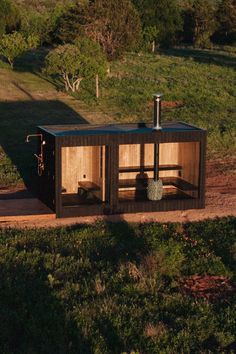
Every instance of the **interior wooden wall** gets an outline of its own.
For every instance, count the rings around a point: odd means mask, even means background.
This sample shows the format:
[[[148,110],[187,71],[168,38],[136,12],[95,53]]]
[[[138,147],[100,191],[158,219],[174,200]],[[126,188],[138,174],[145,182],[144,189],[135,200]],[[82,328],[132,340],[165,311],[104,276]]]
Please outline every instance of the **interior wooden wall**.
[[[68,147],[62,148],[62,188],[66,188],[66,193],[78,193],[78,181],[88,181],[93,182],[102,188],[98,196],[100,199],[105,200],[105,176],[106,172],[105,147],[95,146],[84,147]],[[197,186],[199,178],[199,167],[200,149],[199,142],[188,142],[184,143],[163,143],[159,145],[159,151],[160,155],[159,162],[160,165],[170,164],[182,166],[181,176],[187,181]],[[146,166],[153,165],[154,157],[154,144],[148,144],[142,145],[138,144],[133,144],[129,145],[119,145],[119,167],[139,166],[142,165]],[[139,172],[134,172],[130,173],[119,173],[119,179],[136,179]],[[160,177],[171,176],[179,176],[179,171],[170,171],[160,171]],[[145,172],[149,178],[153,178],[153,171]],[[143,162],[141,158],[141,151],[142,149]]]
[[[163,143],[159,145],[160,152],[159,163],[161,165],[179,165],[178,153],[179,143]],[[168,171],[160,171],[159,177],[177,177],[178,175],[178,171],[174,170],[170,170]]]
[[[139,144],[132,144],[130,145],[119,145],[119,167],[138,166],[142,165],[147,166],[154,166],[154,144],[146,144],[142,146]],[[178,149],[179,143],[164,143],[159,145],[159,164],[162,165],[169,164],[173,164],[178,165],[179,156]],[[120,179],[129,179],[136,178],[137,172],[132,173],[120,173],[119,176]],[[171,176],[178,176],[178,171],[160,171],[160,177]],[[145,172],[149,178],[153,178],[153,172]],[[141,162],[141,149],[143,149],[144,156],[144,160]]]
[[[84,147],[66,147],[62,148],[62,188],[66,189],[66,193],[78,193],[78,181],[84,181],[82,182],[88,181],[92,182],[101,187],[100,196],[101,200],[104,196],[105,190],[105,166],[100,166],[105,164],[105,147],[95,146],[86,146]]]
[[[187,142],[185,143],[181,143],[180,142],[178,152],[179,150],[179,163],[182,167],[182,178],[194,185],[198,187],[199,179],[199,174],[200,150],[200,146],[199,142]],[[190,192],[191,196],[195,196],[196,192]]]

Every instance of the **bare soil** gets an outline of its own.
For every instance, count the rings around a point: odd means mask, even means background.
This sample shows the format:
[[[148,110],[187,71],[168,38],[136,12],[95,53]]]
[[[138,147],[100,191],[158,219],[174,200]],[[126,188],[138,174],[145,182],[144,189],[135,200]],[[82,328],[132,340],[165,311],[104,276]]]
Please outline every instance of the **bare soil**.
[[[184,106],[184,102],[182,101],[162,101],[162,107],[163,109],[167,109],[180,108]],[[147,107],[153,107],[153,101],[149,101],[147,104]]]
[[[194,275],[189,277],[184,278],[180,283],[180,291],[185,294],[193,297],[197,299],[200,298],[210,301],[215,300],[219,298],[222,300],[236,292],[235,284],[231,283],[231,282],[227,277],[221,276],[204,275],[202,276],[198,275]]]

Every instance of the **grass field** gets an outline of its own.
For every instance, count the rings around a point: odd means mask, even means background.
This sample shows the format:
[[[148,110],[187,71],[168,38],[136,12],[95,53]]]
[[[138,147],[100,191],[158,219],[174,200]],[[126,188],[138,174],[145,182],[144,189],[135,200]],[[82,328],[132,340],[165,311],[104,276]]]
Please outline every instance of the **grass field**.
[[[186,224],[121,224],[99,223],[89,226],[75,226],[70,228],[21,230],[11,229],[0,229],[0,343],[1,353],[86,354],[106,354],[137,353],[141,354],[170,353],[234,353],[236,348],[236,298],[235,291],[236,271],[236,217]],[[183,283],[189,276],[196,275],[222,276],[223,284],[217,289],[212,288],[201,299],[196,292],[186,292]],[[232,285],[234,292],[223,291],[225,282]]]
[[[121,60],[110,63],[111,73],[100,85],[101,96],[99,100],[94,99],[94,82],[82,82],[82,88],[79,94],[74,98],[61,92],[62,87],[59,82],[42,76],[41,71],[47,50],[43,49],[25,55],[16,62],[15,71],[10,70],[7,64],[1,63],[0,74],[0,112],[1,116],[0,127],[0,186],[7,186],[15,185],[24,182],[28,185],[33,185],[36,168],[36,162],[33,156],[36,144],[25,145],[24,141],[26,134],[34,132],[37,125],[48,124],[57,124],[83,122],[103,122],[152,121],[152,94],[158,91],[163,93],[165,101],[177,101],[181,103],[181,108],[163,110],[163,121],[180,120],[193,123],[208,130],[208,157],[232,155],[236,150],[236,55],[234,51],[202,51],[190,49],[174,49],[153,55],[143,54],[128,54]]]
[[[80,97],[93,106],[111,114],[117,122],[130,121],[152,121],[152,106],[151,102],[153,93],[162,92],[166,101],[177,101],[184,105],[179,109],[164,109],[163,120],[167,121],[180,120],[192,123],[208,130],[208,140],[209,146],[208,157],[227,155],[236,150],[236,53],[204,51],[185,49],[172,49],[155,55],[139,54],[129,54],[122,60],[112,63],[110,77],[102,84],[102,97],[97,103],[93,98],[91,85],[89,92],[84,90]]]
[[[236,218],[227,218],[188,224],[136,224],[100,222],[89,226],[84,225],[65,228],[21,230],[0,228],[0,346],[2,354],[89,354],[234,353],[236,348]],[[189,49],[175,49],[154,55],[128,54],[121,60],[112,63],[110,76],[101,83],[101,99],[94,99],[94,82],[84,82],[80,93],[74,98],[59,91],[61,83],[42,76],[40,72],[45,55],[44,50],[28,54],[17,62],[15,71],[10,70],[6,64],[0,63],[0,187],[13,186],[23,182],[32,187],[37,176],[33,154],[36,143],[24,144],[26,134],[33,133],[37,125],[48,124],[96,122],[152,121],[152,93],[162,91],[166,101],[179,101],[182,106],[177,109],[166,109],[163,113],[163,120],[184,120],[208,129],[209,136],[208,157],[229,156],[235,151],[236,111],[235,98],[236,94],[235,75],[236,56],[234,51],[200,51]],[[218,276],[221,282],[219,287],[200,292],[195,283],[195,291],[186,290],[186,284],[196,275],[213,277]]]

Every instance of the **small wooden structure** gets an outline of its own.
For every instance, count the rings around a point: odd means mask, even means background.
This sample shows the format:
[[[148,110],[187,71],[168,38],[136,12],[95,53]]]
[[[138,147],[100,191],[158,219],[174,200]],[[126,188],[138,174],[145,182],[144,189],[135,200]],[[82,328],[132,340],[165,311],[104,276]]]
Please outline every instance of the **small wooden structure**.
[[[152,124],[147,124],[75,125],[55,126],[51,125],[38,127],[38,132],[41,137],[40,151],[42,152],[41,171],[39,178],[39,198],[56,213],[56,217],[65,217],[106,214],[163,211],[181,209],[204,208],[205,198],[205,165],[206,143],[206,131],[185,123],[164,123],[161,130],[154,130]],[[158,173],[163,185],[163,195],[161,200],[149,200],[147,196],[147,188],[148,180],[153,178],[155,170],[155,161],[158,161]],[[154,152],[159,155],[154,157]],[[154,148],[158,145],[158,149]]]

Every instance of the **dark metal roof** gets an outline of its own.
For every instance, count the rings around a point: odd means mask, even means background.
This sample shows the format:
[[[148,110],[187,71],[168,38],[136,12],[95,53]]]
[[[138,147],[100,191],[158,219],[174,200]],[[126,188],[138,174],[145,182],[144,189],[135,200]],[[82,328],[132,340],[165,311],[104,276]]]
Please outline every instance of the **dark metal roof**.
[[[143,123],[128,123],[124,124],[120,124],[98,125],[82,124],[64,125],[53,125],[39,126],[39,128],[53,135],[58,137],[63,136],[91,135],[116,134],[125,134],[148,133],[153,131],[153,124]],[[162,132],[198,131],[202,129],[186,123],[182,122],[172,122],[168,123],[162,123]]]

